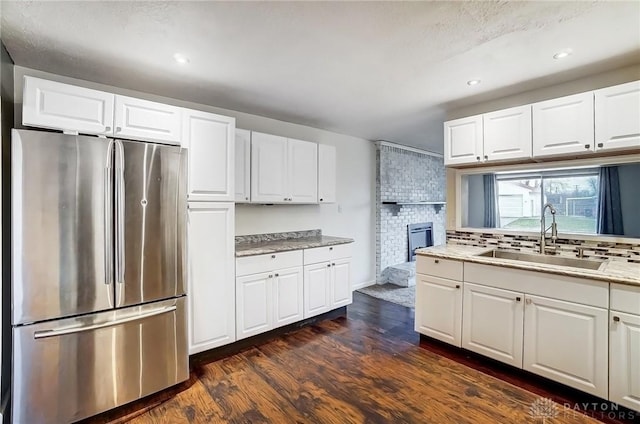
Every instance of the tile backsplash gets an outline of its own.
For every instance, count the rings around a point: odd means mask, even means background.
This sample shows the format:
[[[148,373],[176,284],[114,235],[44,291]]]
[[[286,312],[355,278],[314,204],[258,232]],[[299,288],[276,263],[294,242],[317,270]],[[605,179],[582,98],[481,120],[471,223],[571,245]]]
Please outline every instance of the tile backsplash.
[[[621,243],[605,241],[593,241],[563,238],[559,238],[556,242],[557,249],[555,253],[561,256],[579,257],[582,249],[582,256],[586,258],[596,258],[620,260],[635,263],[640,263],[640,240],[636,243]],[[476,232],[447,230],[447,244],[453,244],[477,246],[515,251],[532,252],[538,252],[540,244],[539,236],[522,234],[518,235],[484,232],[480,233]],[[547,246],[552,246],[549,237]]]

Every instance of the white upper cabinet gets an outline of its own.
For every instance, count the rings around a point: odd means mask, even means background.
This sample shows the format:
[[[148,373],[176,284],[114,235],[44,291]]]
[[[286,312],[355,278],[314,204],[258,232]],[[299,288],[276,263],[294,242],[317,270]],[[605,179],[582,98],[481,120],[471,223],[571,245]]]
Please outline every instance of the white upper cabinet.
[[[117,95],[115,101],[115,128],[114,135],[117,137],[130,138],[138,140],[161,142],[169,144],[180,144],[182,119],[182,108],[135,98]]]
[[[541,102],[533,104],[533,157],[588,153],[594,151],[594,96],[592,91]]]
[[[25,76],[24,81],[22,120],[23,125],[70,131],[86,134],[96,134],[113,135],[113,126],[114,94],[56,82]]]
[[[238,203],[248,203],[250,200],[250,160],[251,138],[251,132],[243,129],[235,129],[235,202]]]
[[[483,160],[483,122],[482,115],[478,115],[444,122],[444,161],[445,165],[465,164],[480,162]]]
[[[337,198],[336,193],[336,181],[337,165],[336,148],[332,146],[321,144],[318,145],[318,203],[335,203]]]
[[[235,150],[234,145],[235,118],[223,116],[199,111],[184,109],[183,140],[182,146],[188,149],[188,201],[234,201],[234,175],[233,171]]]
[[[317,144],[263,133],[253,132],[251,143],[251,201],[263,203],[317,203],[318,177],[318,161]]]
[[[285,137],[255,132],[253,132],[251,146],[251,201],[255,202],[278,203],[287,201],[288,197],[288,179],[287,160],[288,156],[287,141]]]
[[[595,135],[596,151],[614,149],[640,148],[640,81],[637,81],[602,89],[595,91]]]
[[[289,202],[294,203],[318,203],[318,144],[300,140],[288,139],[288,157],[289,179]]]
[[[484,153],[483,157],[485,161],[494,161],[530,158],[532,153],[532,136],[531,105],[526,105],[497,111],[489,113],[483,115]]]

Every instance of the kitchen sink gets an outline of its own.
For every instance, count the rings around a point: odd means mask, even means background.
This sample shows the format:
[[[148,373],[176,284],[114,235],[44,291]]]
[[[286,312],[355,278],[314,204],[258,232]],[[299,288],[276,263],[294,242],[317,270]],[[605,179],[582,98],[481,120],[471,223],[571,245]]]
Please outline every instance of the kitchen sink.
[[[484,257],[489,257],[526,262],[546,264],[576,268],[596,270],[600,268],[604,261],[602,260],[573,258],[557,256],[506,251],[500,250],[492,250],[475,256]]]

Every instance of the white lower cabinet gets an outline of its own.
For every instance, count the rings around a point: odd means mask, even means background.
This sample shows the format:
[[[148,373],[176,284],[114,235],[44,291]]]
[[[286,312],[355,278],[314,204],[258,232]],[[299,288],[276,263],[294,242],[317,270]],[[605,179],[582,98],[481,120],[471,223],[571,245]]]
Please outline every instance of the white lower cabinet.
[[[307,318],[327,312],[330,310],[331,301],[330,296],[331,272],[331,266],[329,262],[325,262],[312,265],[308,265],[304,267],[304,317]]]
[[[475,284],[465,283],[464,288],[463,310],[462,347],[508,364],[522,368],[523,317],[524,319],[523,301],[524,295],[517,292],[493,288]]]
[[[416,275],[416,281],[415,330],[420,333],[461,348],[462,322],[462,282],[420,274]]]
[[[631,314],[614,311],[610,311],[609,344],[609,400],[629,408],[640,412],[640,315]]]
[[[351,247],[348,243],[341,245],[304,249],[304,318],[309,318],[352,303],[351,268]]]
[[[188,289],[188,330],[189,354],[193,354],[234,342],[236,329],[234,305],[235,294],[234,273],[234,203],[220,203],[190,202],[188,208],[188,221],[187,225],[188,251],[187,285]]]
[[[606,399],[607,397],[608,354],[607,349],[607,310],[585,305],[542,297],[527,295],[525,303],[524,356],[523,369]]]
[[[237,323],[236,332],[238,340],[262,333],[303,319],[302,306],[303,298],[302,267],[290,268],[237,277],[236,282],[236,319]]]

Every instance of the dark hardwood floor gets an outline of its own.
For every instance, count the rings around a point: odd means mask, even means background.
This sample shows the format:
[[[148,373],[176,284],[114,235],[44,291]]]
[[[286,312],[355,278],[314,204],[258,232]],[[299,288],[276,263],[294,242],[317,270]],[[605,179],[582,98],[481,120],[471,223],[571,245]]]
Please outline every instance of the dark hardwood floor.
[[[532,403],[541,397],[554,399],[557,403],[549,410],[557,416],[545,419],[545,423],[597,423],[593,416],[607,423],[638,422],[633,412],[626,410],[612,411],[599,400],[512,368],[501,365],[458,349],[423,338],[413,331],[413,310],[355,292],[353,304],[348,307],[347,316],[312,325],[258,345],[249,347],[237,354],[194,368],[190,380],[178,387],[86,422],[143,424],[154,423],[510,423],[531,423],[544,421],[530,415]],[[587,402],[598,402],[596,406],[574,405]]]

